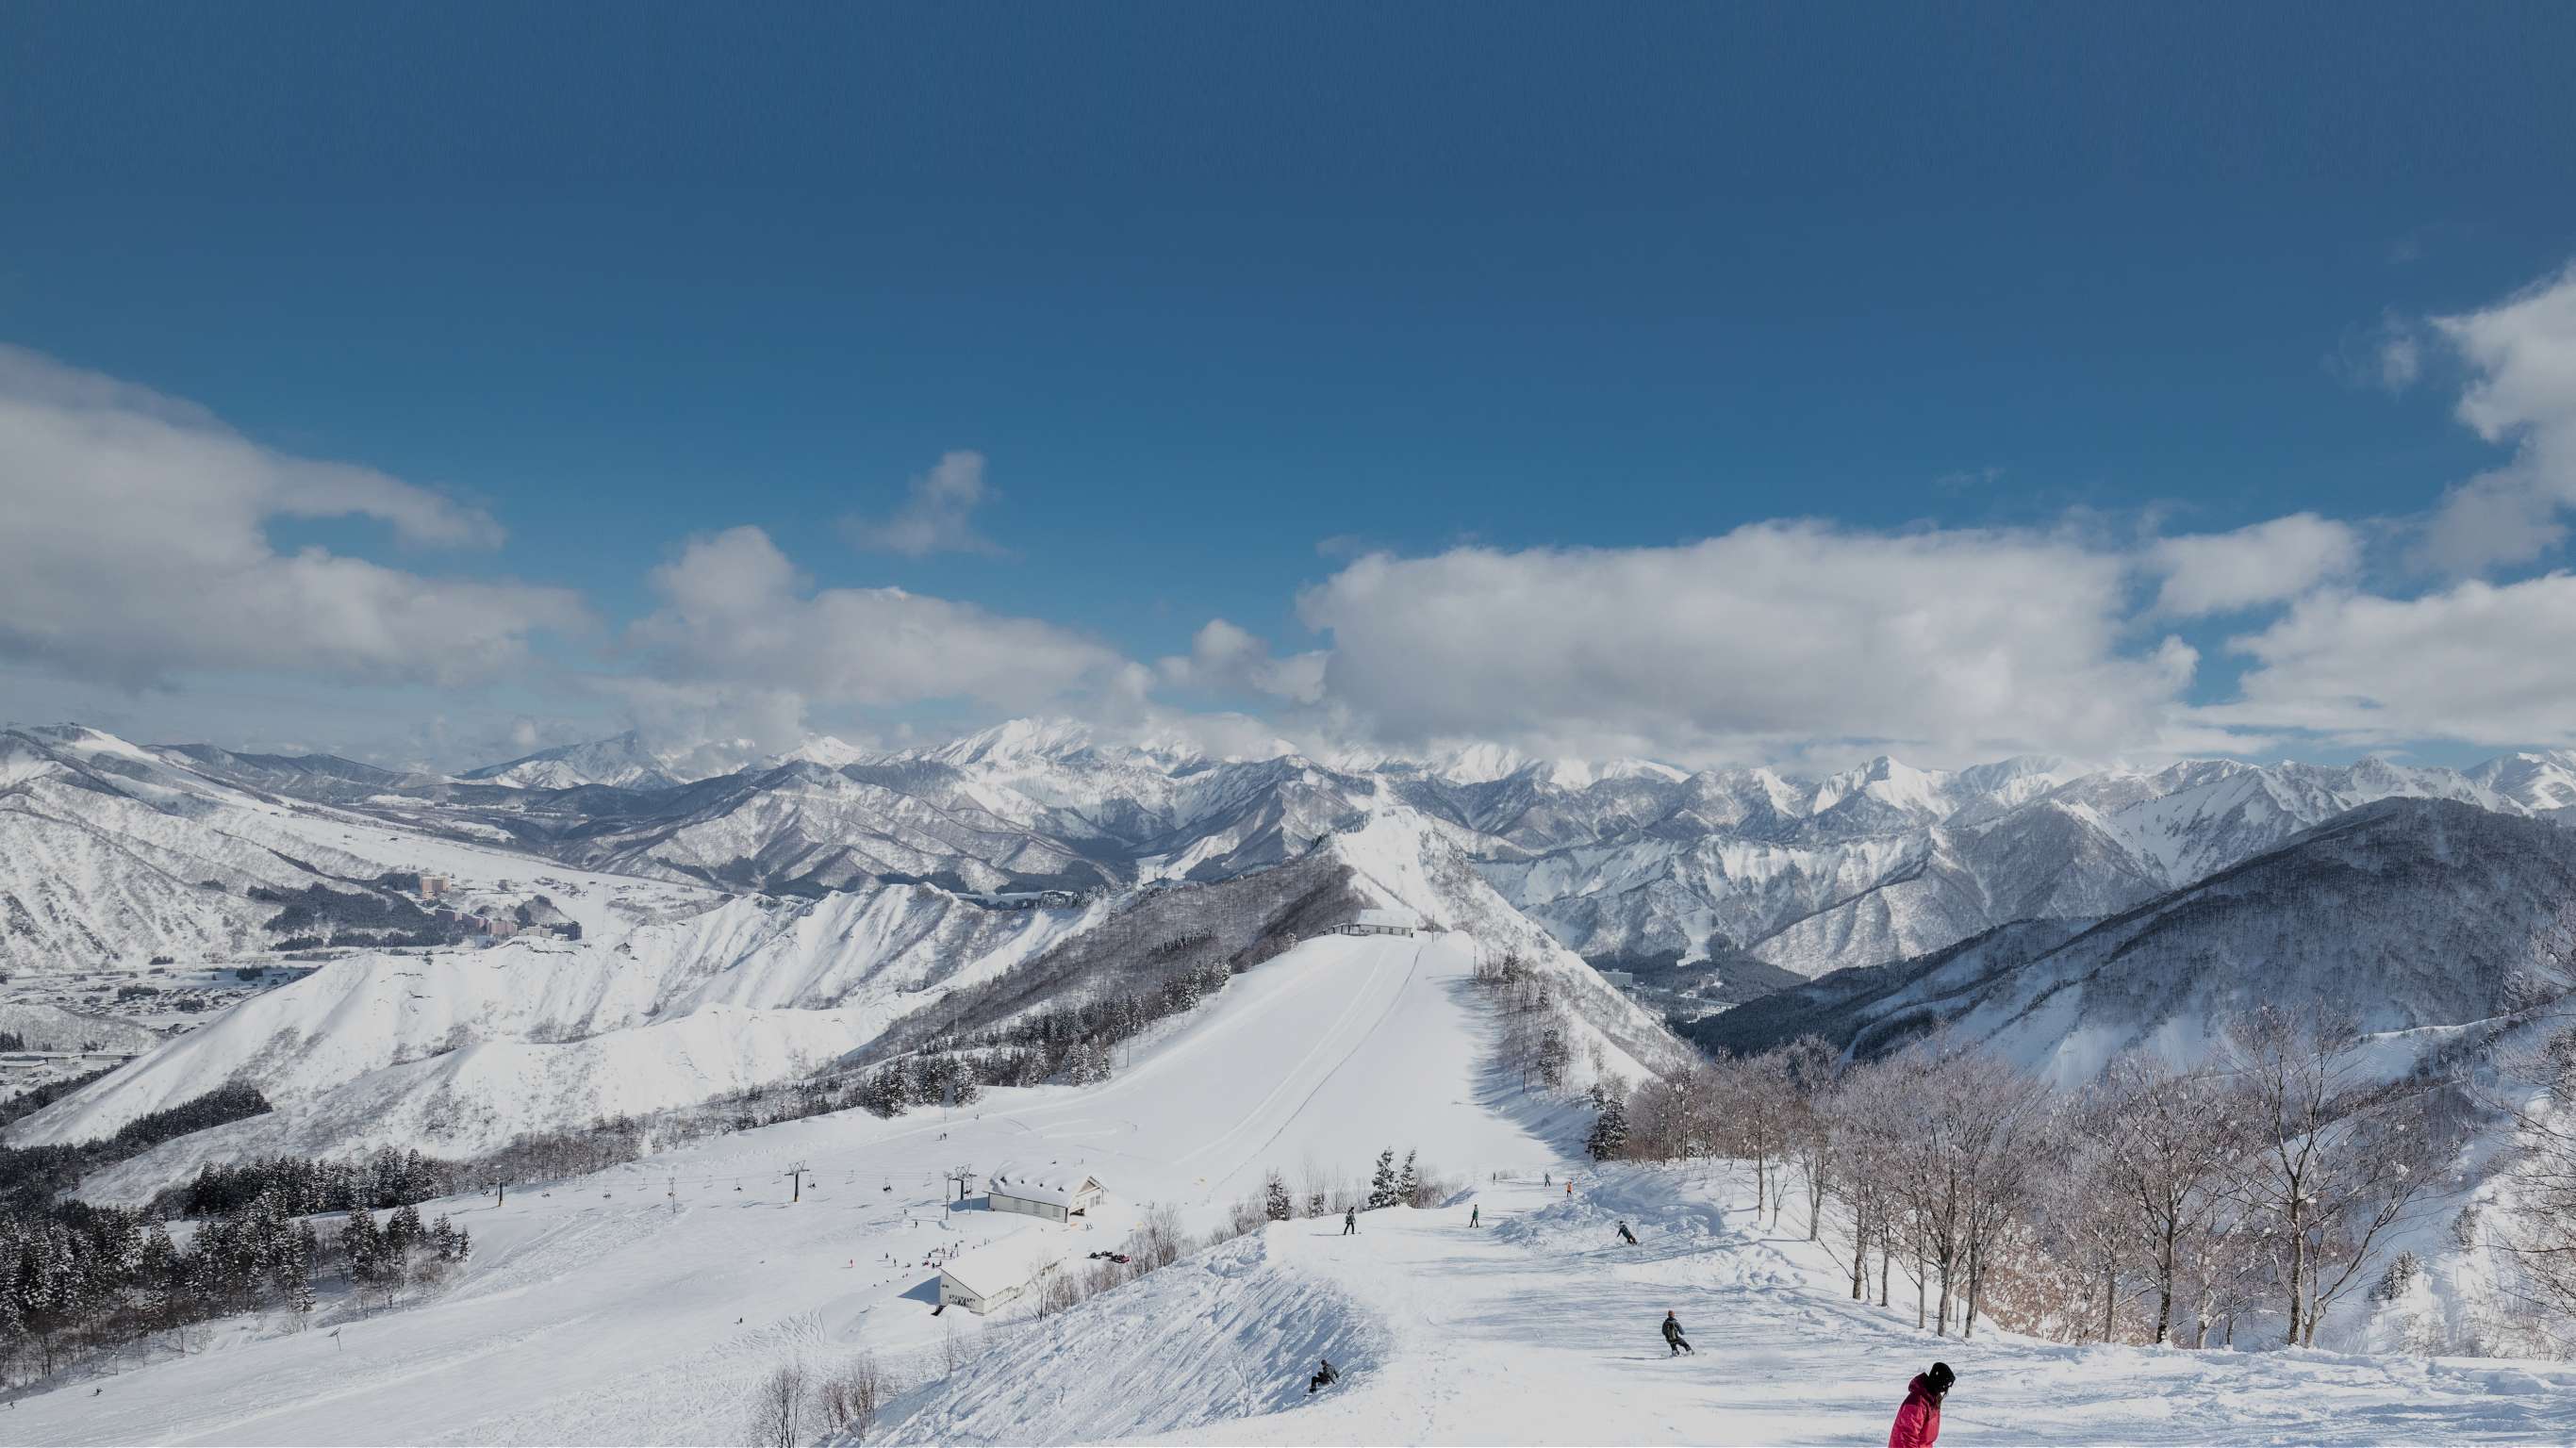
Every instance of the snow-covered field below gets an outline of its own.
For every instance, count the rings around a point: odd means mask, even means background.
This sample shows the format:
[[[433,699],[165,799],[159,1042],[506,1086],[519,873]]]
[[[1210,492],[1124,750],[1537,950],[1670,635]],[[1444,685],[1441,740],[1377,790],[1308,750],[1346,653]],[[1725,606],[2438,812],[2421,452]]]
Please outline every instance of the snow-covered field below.
[[[1910,1300],[1885,1309],[1852,1301],[1823,1250],[1803,1241],[1794,1204],[1777,1230],[1754,1218],[1747,1170],[1584,1169],[1572,1195],[1531,1182],[1480,1183],[1475,1197],[1434,1210],[1364,1213],[1359,1236],[1341,1236],[1339,1222],[1300,1220],[1276,1225],[1020,1331],[953,1377],[912,1395],[869,1441],[1026,1443],[1119,1440],[1256,1443],[1883,1443],[1910,1377],[1938,1358],[1960,1374],[1942,1423],[1944,1443],[2292,1443],[2565,1442],[2576,1420],[2576,1367],[2495,1361],[2055,1345],[1980,1328],[1971,1342],[1914,1329]],[[1695,1353],[1673,1358],[1657,1331],[1665,1311],[1676,1312]],[[1310,1398],[1304,1388],[1320,1354],[1344,1371],[1340,1384]],[[1616,1241],[1624,1219],[1641,1244]]]
[[[844,1113],[702,1142],[594,1176],[435,1205],[475,1234],[475,1258],[451,1284],[367,1317],[339,1302],[301,1333],[243,1319],[194,1353],[23,1399],[1,1419],[8,1443],[743,1443],[759,1382],[790,1358],[827,1370],[863,1350],[915,1378],[869,1442],[1882,1442],[1908,1377],[1938,1356],[1961,1374],[1945,1419],[1945,1442],[2386,1443],[2566,1440],[2576,1419],[2576,1367],[2492,1361],[2057,1346],[1981,1330],[1966,1344],[1915,1330],[1910,1306],[1856,1305],[1792,1207],[1779,1230],[1755,1221],[1741,1170],[1579,1169],[1573,1194],[1561,1190],[1582,1113],[1546,1110],[1488,1068],[1496,1025],[1472,983],[1473,945],[1455,936],[1315,940],[1240,978],[1100,1086],[995,1092],[969,1109],[884,1120]],[[1440,1208],[1365,1213],[1354,1237],[1335,1218],[1290,1220],[1199,1254],[1042,1321],[933,1311],[939,1253],[1035,1232],[1071,1259],[1118,1244],[1147,1204],[1170,1204],[1203,1229],[1278,1168],[1296,1185],[1314,1168],[1358,1179],[1383,1146],[1412,1149],[1465,1190]],[[1072,1228],[979,1208],[946,1211],[948,1170],[1014,1164],[1096,1173],[1112,1200]],[[1698,1352],[1673,1360],[1656,1333],[1669,1308]],[[1303,1390],[1320,1355],[1346,1376],[1312,1399]],[[783,1172],[807,1166],[798,1203]],[[1614,1244],[1623,1219],[1642,1244]]]
[[[880,1120],[855,1111],[718,1138],[575,1181],[429,1205],[474,1234],[475,1258],[454,1284],[392,1312],[339,1316],[297,1333],[237,1332],[216,1349],[22,1399],[5,1421],[9,1443],[708,1443],[739,1442],[753,1386],[790,1354],[820,1363],[863,1347],[907,1361],[941,1356],[952,1332],[971,1346],[990,1322],[954,1308],[937,1318],[933,1254],[1024,1231],[1057,1233],[1070,1259],[1117,1245],[1144,1204],[1170,1203],[1203,1230],[1276,1167],[1297,1178],[1312,1164],[1360,1180],[1380,1147],[1420,1147],[1426,1161],[1452,1173],[1542,1169],[1555,1160],[1543,1113],[1489,1109],[1491,1026],[1470,982],[1474,949],[1463,936],[1315,940],[1245,975],[1099,1087],[995,1091],[971,1109]],[[944,1212],[950,1168],[971,1165],[980,1177],[1006,1164],[1080,1163],[1107,1184],[1110,1206],[1073,1229],[979,1208]],[[785,1168],[810,1167],[794,1205]]]

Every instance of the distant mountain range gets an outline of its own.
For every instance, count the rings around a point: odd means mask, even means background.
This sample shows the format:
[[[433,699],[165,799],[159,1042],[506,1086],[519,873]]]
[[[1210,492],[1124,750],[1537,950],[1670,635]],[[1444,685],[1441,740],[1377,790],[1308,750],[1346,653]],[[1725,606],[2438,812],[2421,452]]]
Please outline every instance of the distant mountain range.
[[[1584,964],[1627,967],[1727,1010],[1691,1027],[1708,1044],[1750,1046],[1813,1030],[1868,1050],[1945,1019],[2059,1075],[2078,1076],[2125,1043],[2201,1050],[2214,1020],[2252,998],[2349,1000],[2384,1030],[2448,1029],[2496,1016],[2529,985],[2531,933],[2576,893],[2576,758],[2524,753],[2466,770],[2193,761],[2155,770],[2085,769],[2044,757],[1932,772],[1887,759],[1828,776],[1535,761],[1487,747],[1432,759],[1213,758],[1182,747],[1107,745],[1073,724],[1021,720],[933,748],[864,754],[832,741],[701,778],[626,735],[442,777],[339,759],[135,744],[79,725],[0,731],[0,972],[35,978],[77,969],[269,959],[290,940],[337,944],[316,974],[250,1000],[17,1128],[20,1140],[77,1140],[237,1078],[257,1081],[281,1110],[190,1144],[188,1153],[341,1149],[383,1140],[481,1152],[519,1132],[678,1107],[854,1058],[898,1029],[1082,998],[1134,952],[1119,940],[1183,949],[1210,907],[1188,894],[1292,867],[1298,894],[1397,905],[1538,964],[1618,1071],[1677,1060],[1679,1042]],[[394,950],[385,921],[426,922],[441,910],[464,919],[562,922],[542,935]],[[1005,909],[1039,888],[1068,892],[1047,909]],[[155,1158],[131,1185],[187,1163]]]
[[[1802,976],[1923,955],[2017,920],[2102,918],[2229,868],[2347,811],[2387,798],[2441,799],[2512,817],[2576,821],[2576,752],[2512,754],[2469,769],[2190,761],[2155,770],[2090,769],[2032,756],[1956,771],[1917,770],[1890,758],[1818,778],[1761,769],[1691,772],[1639,760],[1604,766],[1529,760],[1488,745],[1429,761],[1365,757],[1216,759],[1182,748],[1109,745],[1069,722],[1019,720],[928,749],[867,753],[827,738],[733,771],[698,777],[628,733],[446,777],[401,773],[328,756],[242,755],[202,745],[139,747],[78,725],[0,733],[0,961],[25,969],[260,943],[251,912],[201,886],[302,885],[405,867],[404,834],[497,845],[583,869],[796,897],[922,881],[955,891],[1110,890],[1154,880],[1217,880],[1268,866],[1399,806],[1472,862],[1501,896],[1577,953],[1603,965],[1755,961]],[[293,821],[318,805],[397,832],[315,840]]]
[[[2117,1051],[2145,1045],[2184,1061],[2206,1057],[2228,1018],[2267,1003],[2318,1007],[2386,1038],[2392,1068],[2453,1045],[2476,1046],[2481,1029],[2509,1030],[2526,1015],[2560,1010],[2576,982],[2566,950],[2576,911],[2576,831],[2444,800],[2392,799],[2359,807],[2204,879],[2102,918],[2022,920],[1913,960],[1841,970],[1696,1023],[1691,1032],[1706,1046],[1753,1052],[1808,1034],[1873,1055],[1942,1025],[2070,1085],[2090,1080]]]

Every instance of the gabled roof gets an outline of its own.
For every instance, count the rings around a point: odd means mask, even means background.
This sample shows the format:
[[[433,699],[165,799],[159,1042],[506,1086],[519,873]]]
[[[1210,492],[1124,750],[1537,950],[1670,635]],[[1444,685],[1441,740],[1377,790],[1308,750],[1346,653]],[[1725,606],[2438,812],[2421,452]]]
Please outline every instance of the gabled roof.
[[[941,1271],[979,1297],[988,1298],[1028,1284],[1046,1268],[1062,1261],[1076,1245],[1073,1238],[1058,1228],[1032,1226],[962,1254],[943,1265]]]
[[[1071,1209],[1077,1194],[1086,1189],[1097,1189],[1100,1185],[1095,1177],[1082,1167],[1051,1163],[1041,1166],[1026,1167],[1007,1165],[996,1170],[988,1178],[988,1191],[1024,1200],[1036,1201]]]

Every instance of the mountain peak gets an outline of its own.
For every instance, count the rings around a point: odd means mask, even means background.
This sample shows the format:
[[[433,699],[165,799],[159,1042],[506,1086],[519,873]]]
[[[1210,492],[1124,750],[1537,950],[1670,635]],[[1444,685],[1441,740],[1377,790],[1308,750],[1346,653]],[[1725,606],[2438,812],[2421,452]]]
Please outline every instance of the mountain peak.
[[[927,752],[926,757],[952,766],[1063,759],[1093,746],[1089,727],[1068,719],[1016,718],[964,736]]]

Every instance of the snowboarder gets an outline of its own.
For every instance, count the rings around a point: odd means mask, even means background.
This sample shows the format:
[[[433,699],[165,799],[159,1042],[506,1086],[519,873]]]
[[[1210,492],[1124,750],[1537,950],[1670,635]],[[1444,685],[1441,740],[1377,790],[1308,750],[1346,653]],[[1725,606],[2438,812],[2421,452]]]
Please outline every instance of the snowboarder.
[[[1914,1377],[1909,1385],[1908,1394],[1895,1419],[1889,1439],[1890,1448],[1933,1448],[1938,1436],[1942,1404],[1956,1376],[1945,1363],[1935,1362],[1927,1371]]]
[[[1355,1209],[1345,1211],[1345,1236],[1356,1234],[1356,1218]]]
[[[1682,1328],[1673,1312],[1669,1310],[1661,1326],[1661,1330],[1670,1350],[1668,1357],[1696,1353],[1684,1337]]]
[[[1471,1207],[1470,1228],[1480,1228],[1480,1204]]]
[[[1638,1245],[1638,1240],[1624,1221],[1620,1221],[1617,1225],[1617,1234],[1627,1245]]]
[[[1570,1198],[1572,1194],[1574,1186],[1573,1180],[1569,1177],[1569,1181],[1564,1186],[1565,1194]]]
[[[1319,1371],[1311,1376],[1308,1391],[1310,1395],[1324,1387],[1332,1385],[1338,1380],[1338,1371],[1326,1360],[1319,1360],[1321,1364]]]

